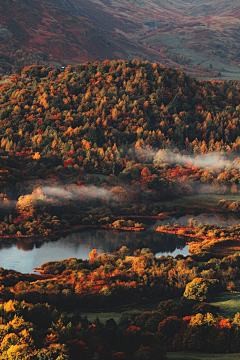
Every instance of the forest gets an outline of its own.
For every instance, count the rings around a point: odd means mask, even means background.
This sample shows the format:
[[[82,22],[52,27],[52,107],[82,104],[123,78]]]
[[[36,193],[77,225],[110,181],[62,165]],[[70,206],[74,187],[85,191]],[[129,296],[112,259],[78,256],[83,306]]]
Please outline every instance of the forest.
[[[63,71],[39,66],[26,67],[1,84],[0,93],[1,183],[1,212],[0,235],[6,236],[14,235],[21,236],[31,235],[46,236],[56,231],[79,225],[92,225],[111,224],[118,219],[114,215],[140,214],[148,204],[152,209],[151,214],[156,215],[163,210],[158,201],[206,191],[216,193],[237,193],[239,184],[239,162],[240,130],[238,124],[240,91],[239,82],[198,81],[181,72],[156,64],[134,60],[128,62],[107,60],[101,63],[87,63],[73,67],[69,66]],[[98,178],[92,174],[102,174]]]
[[[240,253],[220,259],[213,258],[206,262],[196,262],[190,256],[186,258],[161,257],[156,259],[149,249],[143,249],[132,254],[127,247],[123,247],[113,255],[99,255],[93,250],[89,255],[89,260],[71,259],[43,264],[40,269],[42,275],[29,275],[1,269],[1,289],[0,294],[2,301],[0,307],[1,348],[3,359],[81,359],[164,359],[167,351],[191,350],[226,353],[239,351],[240,324],[240,314],[236,313],[232,319],[223,317],[216,306],[209,304],[212,298],[223,291],[233,291],[234,281],[240,279]],[[136,309],[134,313],[123,312],[118,323],[110,317],[105,324],[100,322],[98,318],[93,322],[89,322],[86,316],[80,314],[86,309],[110,308],[129,303],[136,304],[149,302],[154,299],[159,301],[158,306],[152,311],[140,311]]]
[[[154,257],[159,244],[136,241],[144,246],[138,248],[120,246],[110,254],[99,254],[93,248],[87,260],[73,258],[45,263],[32,274],[22,274],[13,270],[0,268],[0,347],[3,360],[52,360],[165,359],[169,351],[193,350],[220,353],[239,353],[240,327],[240,314],[236,311],[233,316],[227,316],[211,302],[218,297],[238,293],[240,285],[239,225],[223,226],[197,223],[193,216],[203,212],[239,218],[240,148],[240,84],[236,81],[199,81],[175,69],[166,68],[161,64],[137,61],[107,60],[100,63],[87,63],[62,69],[34,66],[24,67],[0,83],[0,246],[23,243],[26,249],[69,233],[90,228],[98,228],[140,232],[148,228],[152,222],[190,213],[193,217],[185,227],[177,223],[160,225],[149,235],[173,233],[188,241],[189,255],[166,256]],[[105,322],[98,320],[97,313],[103,309],[121,309],[122,314],[118,322],[112,316]],[[198,196],[217,195],[215,203],[201,204]],[[96,319],[93,323],[85,314],[91,311],[96,312]],[[134,313],[123,310],[125,306],[135,307]],[[152,309],[143,311],[141,307],[152,305]]]

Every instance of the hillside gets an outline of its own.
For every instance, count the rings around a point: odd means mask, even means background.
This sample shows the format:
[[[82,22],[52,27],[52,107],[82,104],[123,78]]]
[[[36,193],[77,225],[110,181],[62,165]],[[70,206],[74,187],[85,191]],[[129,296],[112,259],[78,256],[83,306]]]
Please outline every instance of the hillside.
[[[40,248],[43,243],[75,234],[74,257],[58,261],[50,261],[33,270],[40,274],[24,273],[4,269],[0,260],[0,352],[3,359],[25,360],[118,360],[166,360],[169,351],[193,351],[228,354],[239,353],[240,321],[238,294],[240,289],[239,217],[240,205],[240,81],[200,81],[176,69],[168,68],[158,63],[141,62],[135,59],[84,63],[60,69],[37,65],[24,67],[0,83],[0,258],[5,257],[4,248],[28,250]],[[87,229],[92,233],[93,247],[98,246],[98,239],[109,245],[107,253],[98,254],[97,248],[89,249],[89,260],[76,259],[77,242],[85,244],[83,233]],[[155,256],[159,251],[175,249],[185,246],[187,239],[189,254]],[[219,225],[207,222],[210,213],[215,214]],[[187,214],[188,226],[175,221]],[[102,311],[107,311],[104,324],[100,320]],[[121,240],[115,233],[125,232],[126,236]],[[23,258],[17,251],[17,262],[24,262]],[[204,223],[192,218],[197,213]],[[54,258],[58,248],[57,240],[54,245]],[[33,261],[39,256],[29,254]],[[87,319],[95,316],[96,320],[92,322]],[[66,257],[68,244],[62,256]]]
[[[125,39],[118,35],[113,43],[109,31],[100,30],[85,16],[81,10],[77,10],[71,2],[59,1],[50,1],[8,0],[6,1],[0,1],[0,9],[1,13],[0,22],[0,37],[1,41],[0,60],[0,70],[4,73],[11,73],[13,69],[31,64],[50,64],[59,67],[63,65],[109,58],[127,57],[127,45]]]
[[[238,34],[240,6],[238,1],[211,0],[197,1],[199,0],[171,1],[155,1],[144,0],[139,2],[123,0],[121,2],[113,0],[108,2],[102,1],[98,1],[103,7],[106,12],[110,13],[125,22],[124,27],[116,25],[116,30],[123,34],[130,40],[142,45],[151,52],[151,59],[155,61],[159,61],[168,66],[178,67],[198,76],[210,77],[211,78],[217,76],[221,73],[222,78],[229,78],[233,79],[238,78],[239,66],[239,39]],[[127,23],[133,23],[138,26],[136,30],[132,32]]]
[[[176,67],[198,77],[237,79],[239,71],[239,38],[238,34],[240,6],[238,1],[209,0],[201,1],[153,1],[145,0],[139,1],[91,0],[87,1],[83,0],[62,1],[50,0],[41,1],[17,0],[0,0],[0,34],[2,47],[0,53],[0,71],[4,74],[24,65],[35,64],[53,65],[59,67],[68,64],[75,64],[87,61],[101,61],[107,59],[131,59],[135,58],[160,62],[167,66]]]
[[[8,192],[9,183],[13,185],[20,180],[56,177],[78,177],[85,172],[120,176],[122,180],[135,180],[141,177],[141,171],[146,166],[163,181],[160,187],[171,188],[172,178],[196,175],[196,179],[213,184],[221,172],[228,171],[216,184],[226,183],[229,187],[238,182],[238,172],[234,170],[239,168],[240,134],[239,120],[240,112],[240,87],[238,82],[222,82],[198,81],[182,72],[153,63],[134,61],[125,62],[120,60],[97,63],[87,63],[73,67],[69,66],[64,71],[38,66],[25,67],[22,71],[12,76],[10,82],[2,83],[0,87],[0,138],[2,173],[1,182],[1,192]],[[178,165],[187,166],[189,162],[196,167],[189,172],[188,168],[180,171],[178,167],[171,173],[170,168]],[[159,163],[168,163],[169,173],[160,172]],[[203,169],[210,166],[218,167],[219,171],[211,171],[207,172]],[[182,186],[176,185],[176,194],[182,193]],[[168,193],[162,192],[157,196],[166,197]],[[183,193],[191,192],[192,186],[187,191],[184,187]],[[191,157],[204,156],[199,160]],[[154,178],[151,186],[155,187]]]
[[[0,87],[1,101],[0,116],[1,122],[0,133],[2,150],[14,153],[24,150],[30,154],[38,152],[43,156],[56,154],[63,159],[69,151],[74,162],[80,165],[87,162],[91,170],[95,156],[100,168],[102,161],[97,160],[102,152],[116,145],[119,149],[127,145],[133,148],[176,148],[194,153],[203,153],[221,149],[238,153],[240,131],[238,119],[240,112],[239,106],[240,96],[239,83],[198,81],[177,70],[168,69],[163,66],[135,60],[127,62],[121,61],[106,61],[102,63],[89,63],[66,68],[63,72],[39,66],[25,67],[20,74],[13,75],[9,83],[5,83]],[[86,160],[90,149],[91,161]]]
[[[107,61],[100,63],[88,63],[67,68],[63,71],[39,66],[26,67],[0,86],[0,177],[0,235],[20,234],[28,236],[32,234],[45,235],[54,232],[48,217],[61,216],[63,223],[56,225],[56,230],[91,224],[115,224],[118,215],[126,213],[125,203],[139,204],[138,208],[127,210],[128,214],[142,215],[146,213],[156,215],[162,211],[162,205],[156,202],[185,195],[203,193],[238,193],[240,181],[239,166],[240,138],[239,115],[240,88],[238,82],[198,81],[182,72],[154,63],[134,61]],[[5,223],[6,208],[16,223],[11,229]],[[105,201],[117,204],[95,213],[94,207],[105,206]],[[239,206],[228,204],[234,213]],[[37,220],[44,212],[41,227]],[[102,174],[99,178],[91,178],[90,174]],[[30,227],[29,217],[33,223]]]

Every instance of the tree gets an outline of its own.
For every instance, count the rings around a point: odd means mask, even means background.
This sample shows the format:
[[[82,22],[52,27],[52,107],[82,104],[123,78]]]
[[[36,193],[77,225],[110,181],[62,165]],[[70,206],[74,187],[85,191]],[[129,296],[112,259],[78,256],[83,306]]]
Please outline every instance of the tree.
[[[36,206],[38,202],[43,202],[47,200],[47,196],[46,195],[42,193],[42,189],[40,187],[36,189],[30,194],[20,196],[17,202],[16,208],[21,212],[27,211],[31,214],[33,213]]]
[[[97,250],[95,249],[93,249],[89,254],[89,260],[92,261],[93,261],[97,258],[98,254]]]
[[[142,346],[134,353],[133,358],[135,360],[160,360],[165,358],[164,356],[164,352],[155,351],[155,350],[148,346]]]
[[[8,350],[4,351],[2,354],[2,359],[5,360],[24,360],[30,356],[32,354],[33,350],[28,344],[19,344],[15,345],[11,345]]]
[[[110,194],[113,195],[116,200],[120,202],[124,202],[127,199],[128,193],[126,190],[119,186],[115,186],[117,187],[113,187],[110,191]]]
[[[210,300],[220,289],[220,284],[219,280],[215,279],[210,279],[196,278],[186,285],[185,291],[183,295],[186,299],[190,300],[201,301]]]
[[[70,360],[70,357],[68,356],[66,346],[62,344],[52,344],[47,348],[43,348],[39,350],[39,349],[36,351],[34,355],[35,355],[34,359],[39,360]]]

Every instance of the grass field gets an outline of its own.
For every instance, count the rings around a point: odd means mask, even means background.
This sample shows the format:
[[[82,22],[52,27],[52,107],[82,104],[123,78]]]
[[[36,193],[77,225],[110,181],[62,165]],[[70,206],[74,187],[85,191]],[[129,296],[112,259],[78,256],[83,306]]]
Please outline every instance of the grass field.
[[[176,352],[172,353],[167,353],[167,359],[170,360],[217,360],[238,360],[240,359],[240,355],[239,353],[233,354],[217,354],[188,352]]]
[[[117,309],[115,309],[112,311],[106,311],[90,312],[86,312],[82,313],[82,316],[87,316],[88,320],[92,323],[96,318],[100,318],[98,319],[105,324],[108,319],[112,318],[118,323],[120,318],[124,312],[124,314],[127,314],[132,315],[136,314],[136,315],[145,311],[156,311],[158,305],[160,301],[156,301],[143,305],[132,305]]]
[[[224,292],[219,295],[219,296],[215,298],[214,302],[210,303],[213,305],[219,307],[220,311],[220,315],[221,315],[228,318],[233,318],[236,313],[240,311],[240,294],[236,293]],[[239,358],[240,360],[240,356],[239,354]]]
[[[10,78],[6,77],[8,78],[4,78],[3,80],[0,80],[0,85],[6,83],[10,82]]]
[[[186,204],[190,206],[204,205],[211,206],[216,206],[219,200],[226,199],[224,200],[231,201],[240,201],[240,196],[236,194],[198,194],[200,195],[196,195],[184,196],[180,198],[171,200],[163,201],[162,200],[161,204],[168,204],[181,205]]]
[[[82,315],[87,317],[90,322],[93,322],[97,317],[101,322],[106,323],[107,319],[113,318],[118,323],[120,318],[123,313],[131,315],[137,314],[146,311],[157,311],[157,306],[160,301],[155,302],[144,305],[135,305],[124,307],[125,308],[114,309],[110,311],[105,310],[96,312],[83,312]],[[219,307],[219,314],[227,318],[233,318],[237,312],[240,312],[240,294],[236,293],[227,292],[223,292],[216,297],[211,303],[213,305]],[[238,292],[240,288],[240,282],[235,281],[236,289]],[[239,358],[240,360],[240,353]]]
[[[86,312],[85,314],[85,312],[80,315],[84,316],[88,316],[87,317],[90,322],[93,322],[98,318],[100,321],[101,322],[105,324],[107,320],[108,320],[112,318],[118,323],[120,318],[122,314],[121,312]]]

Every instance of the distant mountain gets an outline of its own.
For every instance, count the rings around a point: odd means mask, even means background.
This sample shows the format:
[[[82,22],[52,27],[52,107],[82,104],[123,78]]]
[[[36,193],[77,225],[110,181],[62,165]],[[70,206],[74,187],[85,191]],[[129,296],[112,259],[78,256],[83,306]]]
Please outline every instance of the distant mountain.
[[[0,57],[0,69],[2,73],[11,72],[13,68],[31,64],[40,64],[60,66],[68,64],[76,64],[81,62],[120,58],[125,60],[135,58],[159,62],[167,66],[177,67],[193,75],[209,77],[231,78],[235,79],[239,77],[240,51],[239,23],[240,11],[240,5],[239,0],[180,0],[176,1],[156,0],[61,0],[0,0],[0,38],[1,42]]]
[[[123,36],[118,35],[114,42],[111,39],[111,32],[100,29],[93,24],[87,17],[84,11],[81,10],[81,6],[76,6],[70,1],[64,1],[10,0],[0,0],[0,38],[1,42],[0,57],[0,65],[2,68],[2,72],[11,72],[13,67],[18,67],[30,64],[60,65],[73,64],[89,61],[98,60],[109,58],[128,57],[127,49],[129,45]]]

